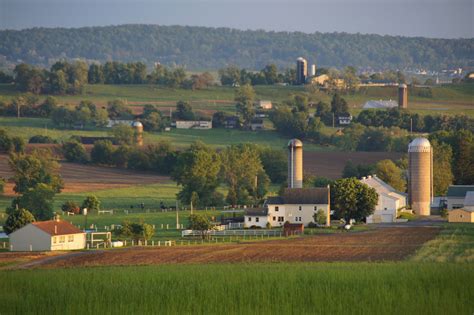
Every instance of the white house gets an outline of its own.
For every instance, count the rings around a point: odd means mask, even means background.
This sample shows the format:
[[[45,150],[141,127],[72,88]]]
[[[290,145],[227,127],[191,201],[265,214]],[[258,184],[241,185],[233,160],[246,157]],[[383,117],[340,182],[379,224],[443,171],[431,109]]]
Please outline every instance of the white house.
[[[365,184],[375,189],[378,195],[378,202],[375,209],[374,213],[366,218],[366,222],[369,223],[396,222],[397,210],[401,208],[406,206],[407,197],[405,193],[399,192],[376,176],[373,176],[363,177],[360,181]]]
[[[13,232],[9,236],[10,245],[12,251],[42,251],[65,250],[71,250],[84,249],[86,245],[86,234],[75,226],[66,221],[56,220],[51,220],[49,221],[33,222]]]
[[[258,102],[258,108],[259,108],[263,109],[268,110],[272,109],[272,102],[268,100],[261,100],[259,101]]]
[[[283,196],[273,197],[268,197],[264,205],[264,209],[251,209],[246,211],[244,218],[245,227],[253,227],[253,226],[265,228],[268,222],[274,227],[283,226],[284,222],[295,223],[300,223],[306,226],[310,223],[314,221],[314,214],[319,211],[323,211],[326,215],[327,219],[326,225],[329,225],[329,215],[330,209],[329,200],[329,188],[287,188],[284,192]]]

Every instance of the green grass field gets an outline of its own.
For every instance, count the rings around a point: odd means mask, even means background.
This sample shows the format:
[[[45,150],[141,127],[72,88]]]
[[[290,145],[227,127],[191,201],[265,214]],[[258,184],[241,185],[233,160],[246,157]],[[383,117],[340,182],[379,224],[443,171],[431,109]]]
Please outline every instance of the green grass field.
[[[232,113],[236,111],[233,102],[235,88],[218,86],[196,91],[180,89],[174,89],[152,85],[86,85],[83,94],[68,96],[56,96],[61,104],[76,104],[82,100],[89,100],[103,107],[109,101],[115,99],[126,100],[131,106],[148,103],[152,103],[164,109],[173,108],[178,100],[190,101],[196,110],[220,110]],[[450,114],[466,114],[474,117],[474,86],[470,84],[461,84],[457,85],[444,85],[431,87],[433,97],[422,97],[409,93],[409,110],[425,114],[445,113]],[[368,88],[361,88],[358,92],[342,96],[348,101],[353,113],[357,113],[365,102],[369,100],[390,99],[397,100],[397,91],[395,87],[372,87]],[[303,86],[255,86],[256,98],[263,100],[270,100],[277,103],[281,103],[286,100],[292,95],[299,93],[308,93]],[[15,90],[13,85],[0,84],[0,101],[8,101],[21,94]],[[314,102],[321,101],[330,102],[331,96],[324,92],[315,92],[312,96]],[[46,97],[41,95],[40,99]]]
[[[109,314],[113,313],[126,314],[290,314],[472,314],[474,307],[472,296],[474,288],[474,266],[465,264],[405,263],[310,263],[276,264],[183,265],[169,265],[138,267],[105,267],[95,268],[23,271],[1,271],[0,300],[3,314]]]
[[[281,136],[275,131],[270,130],[256,131],[249,131],[222,129],[198,130],[172,129],[168,132],[145,132],[144,137],[145,144],[152,144],[163,140],[167,140],[171,142],[173,146],[182,149],[199,140],[215,148],[224,148],[232,144],[247,143],[252,143],[257,145],[268,146],[277,149],[282,149],[286,147],[289,138]],[[6,129],[9,134],[21,137],[26,141],[31,137],[35,135],[47,135],[59,142],[67,140],[73,135],[80,136],[109,136],[110,129],[102,128],[87,128],[84,130],[74,130],[58,128],[54,126],[50,119],[36,118],[28,118],[0,117],[0,128]],[[305,146],[305,150],[312,151],[322,151],[335,150],[335,148],[308,143]],[[323,131],[328,134],[333,132],[332,128],[325,127]]]

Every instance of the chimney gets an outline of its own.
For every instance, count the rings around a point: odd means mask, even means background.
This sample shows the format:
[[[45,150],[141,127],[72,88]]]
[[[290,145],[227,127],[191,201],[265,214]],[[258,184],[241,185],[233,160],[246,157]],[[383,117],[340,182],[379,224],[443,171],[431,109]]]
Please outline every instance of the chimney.
[[[54,228],[54,233],[57,234],[57,225],[55,225]]]

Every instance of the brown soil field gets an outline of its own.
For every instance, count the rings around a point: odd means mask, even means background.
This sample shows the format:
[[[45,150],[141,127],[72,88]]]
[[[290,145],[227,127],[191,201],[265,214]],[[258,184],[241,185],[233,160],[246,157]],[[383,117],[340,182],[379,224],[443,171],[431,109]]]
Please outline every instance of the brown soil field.
[[[285,262],[306,262],[365,261],[395,261],[402,260],[411,255],[426,242],[432,239],[438,234],[440,229],[435,227],[394,227],[392,228],[380,228],[363,232],[342,233],[302,237],[271,241],[250,242],[230,245],[200,245],[165,247],[140,247],[121,249],[92,251],[66,254],[52,259],[42,258],[18,267],[23,268],[42,267],[46,268],[123,265],[145,265],[187,263],[226,263]]]
[[[62,162],[60,172],[63,178],[65,185],[63,192],[73,192],[90,191],[102,189],[130,187],[128,186],[137,185],[154,184],[170,180],[169,177],[142,172],[132,171],[121,169],[105,167],[92,166],[73,163]],[[7,178],[11,177],[13,174],[9,168],[6,155],[0,155],[0,177]],[[5,190],[6,195],[13,195],[13,183],[7,183]]]
[[[334,152],[304,152],[303,157],[303,163],[305,175],[307,174],[315,176],[321,176],[333,179],[340,178],[345,165],[350,160],[356,164],[374,164],[381,160],[387,159],[396,160],[401,158],[405,154],[397,152],[342,152],[336,151]]]

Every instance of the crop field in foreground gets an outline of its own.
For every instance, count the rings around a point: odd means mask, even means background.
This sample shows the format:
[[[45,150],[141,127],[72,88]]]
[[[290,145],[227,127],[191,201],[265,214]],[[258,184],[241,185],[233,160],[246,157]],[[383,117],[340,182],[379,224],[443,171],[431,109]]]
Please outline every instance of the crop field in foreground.
[[[191,314],[407,314],[472,314],[474,307],[472,296],[474,289],[474,266],[466,264],[412,263],[298,263],[176,265],[82,268],[73,269],[0,271],[0,282],[2,314],[23,314],[27,313],[48,314]]]

